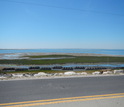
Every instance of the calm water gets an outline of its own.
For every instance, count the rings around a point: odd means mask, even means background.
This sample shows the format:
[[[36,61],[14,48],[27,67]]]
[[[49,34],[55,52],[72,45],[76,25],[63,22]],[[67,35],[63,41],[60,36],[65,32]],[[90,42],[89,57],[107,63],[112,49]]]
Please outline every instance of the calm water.
[[[17,50],[13,49],[3,50],[4,49],[0,50],[0,53],[30,53],[28,52],[35,53],[54,53],[52,52],[57,53],[89,53],[102,54],[117,55],[124,55],[124,49],[22,49],[18,50],[20,49]]]

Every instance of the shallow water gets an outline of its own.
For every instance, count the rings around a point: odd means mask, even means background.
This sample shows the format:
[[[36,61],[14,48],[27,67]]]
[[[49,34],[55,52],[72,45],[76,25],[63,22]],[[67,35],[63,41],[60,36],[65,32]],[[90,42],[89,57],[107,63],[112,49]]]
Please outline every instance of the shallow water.
[[[74,57],[47,57],[49,58],[45,57],[47,58],[30,58],[30,60],[44,60],[48,59],[49,60],[57,59],[61,59],[72,58],[76,58]]]
[[[9,50],[5,49],[6,50],[2,49],[0,51],[1,55],[3,53],[88,53],[101,54],[116,55],[124,55],[124,49],[16,49],[18,50],[14,49],[7,49]]]

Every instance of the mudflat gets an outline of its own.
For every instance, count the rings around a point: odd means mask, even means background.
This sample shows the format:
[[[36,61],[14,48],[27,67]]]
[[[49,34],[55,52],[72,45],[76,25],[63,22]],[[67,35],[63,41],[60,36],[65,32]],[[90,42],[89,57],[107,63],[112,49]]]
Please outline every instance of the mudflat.
[[[35,56],[44,55],[65,55],[78,56],[112,56],[115,57],[113,56],[118,57],[124,57],[124,55],[115,55],[101,54],[87,53],[7,53],[3,54],[4,53],[0,54],[0,59],[27,59],[31,56]]]

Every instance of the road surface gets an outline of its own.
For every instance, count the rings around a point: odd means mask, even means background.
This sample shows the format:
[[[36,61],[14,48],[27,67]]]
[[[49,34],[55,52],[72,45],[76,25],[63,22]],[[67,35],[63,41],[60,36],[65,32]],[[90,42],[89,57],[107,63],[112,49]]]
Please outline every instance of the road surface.
[[[122,100],[122,99],[124,96],[124,76],[104,76],[102,77],[86,77],[68,78],[48,79],[28,80],[24,80],[4,81],[0,81],[0,106],[3,107],[5,103],[5,105],[10,105],[7,103],[15,103],[20,104],[16,102],[23,102],[24,104],[28,102],[27,101],[34,104],[34,102],[32,101],[41,102],[50,99],[50,101],[55,100],[55,102],[59,101],[68,102],[65,98],[66,98],[74,101],[69,101],[72,102],[67,104],[73,104],[73,103],[79,100],[83,101],[84,100],[101,99],[104,99],[104,97],[106,97],[105,99],[109,99],[117,98]],[[60,99],[63,98],[65,99]],[[107,101],[109,100],[104,100]],[[78,103],[79,104],[82,102]],[[48,106],[47,104],[46,107]]]

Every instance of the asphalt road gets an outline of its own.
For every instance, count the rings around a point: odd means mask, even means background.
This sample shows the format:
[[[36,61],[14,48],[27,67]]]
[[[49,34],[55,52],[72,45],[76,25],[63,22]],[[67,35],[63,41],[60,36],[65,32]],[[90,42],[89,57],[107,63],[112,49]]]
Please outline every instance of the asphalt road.
[[[42,105],[42,107],[124,107],[124,96],[123,98],[109,99],[95,100],[87,101],[77,102],[79,101],[75,102],[64,103],[50,104]],[[41,105],[37,106],[31,106],[34,107],[41,107]]]
[[[24,80],[6,81],[0,81],[0,103],[8,103],[15,102],[30,101],[48,99],[62,98],[71,97],[83,96],[94,95],[99,95],[117,93],[124,93],[124,76],[107,76],[103,77],[88,77],[70,78],[52,79],[47,79],[29,80]]]

